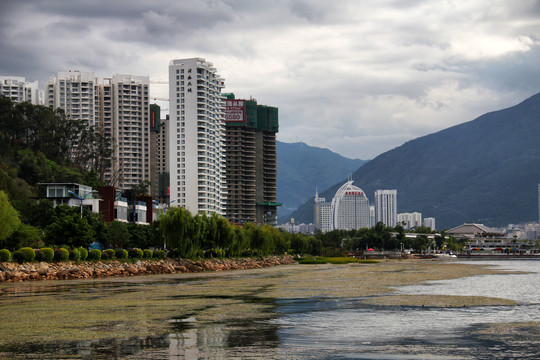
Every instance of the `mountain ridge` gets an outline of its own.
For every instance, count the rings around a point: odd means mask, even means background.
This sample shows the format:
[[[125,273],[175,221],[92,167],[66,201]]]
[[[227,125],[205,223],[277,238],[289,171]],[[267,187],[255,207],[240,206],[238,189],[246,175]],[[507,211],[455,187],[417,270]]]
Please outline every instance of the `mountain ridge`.
[[[278,201],[282,202],[283,206],[278,209],[279,216],[284,217],[308,199],[314,194],[316,188],[323,189],[327,188],[337,182],[343,176],[351,174],[366,162],[366,160],[354,159],[350,159],[342,156],[328,149],[311,146],[302,142],[288,143],[277,141],[277,162],[278,180],[277,193]]]
[[[540,92],[512,107],[487,113],[473,120],[410,141],[378,156],[357,170],[352,177],[356,185],[363,189],[372,203],[374,191],[378,189],[398,189],[398,212],[420,211],[423,217],[435,217],[438,229],[453,227],[465,222],[478,222],[493,226],[504,226],[508,224],[538,220],[537,185],[540,181],[540,142],[535,134],[540,134]],[[313,203],[311,199],[291,215],[300,222],[312,222],[311,216]],[[344,180],[323,191],[320,195],[331,199]]]

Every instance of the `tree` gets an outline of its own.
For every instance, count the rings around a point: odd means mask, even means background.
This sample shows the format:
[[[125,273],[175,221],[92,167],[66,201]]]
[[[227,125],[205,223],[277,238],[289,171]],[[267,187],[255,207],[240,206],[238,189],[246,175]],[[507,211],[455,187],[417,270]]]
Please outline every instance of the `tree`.
[[[55,244],[60,245],[64,244],[73,247],[83,247],[87,248],[89,244],[93,242],[95,237],[95,233],[85,217],[80,217],[79,209],[75,207],[70,207],[66,205],[59,205],[54,208],[54,213],[51,224],[45,227],[45,242],[49,245]]]
[[[18,213],[13,207],[9,201],[7,194],[3,191],[0,190],[0,244],[4,242],[11,234],[17,230],[21,223]]]
[[[128,224],[118,221],[112,221],[109,225],[109,229],[108,233],[109,243],[118,248],[123,248],[130,240],[130,233],[128,229]]]

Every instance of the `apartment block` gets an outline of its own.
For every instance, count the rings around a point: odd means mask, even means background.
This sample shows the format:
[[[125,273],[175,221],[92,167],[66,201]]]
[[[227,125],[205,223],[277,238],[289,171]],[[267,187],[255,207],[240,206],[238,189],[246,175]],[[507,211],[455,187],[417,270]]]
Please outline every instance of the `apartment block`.
[[[10,99],[15,104],[23,102],[29,102],[35,105],[41,105],[43,100],[39,88],[39,81],[30,82],[26,81],[24,77],[8,76],[0,76],[0,94]]]
[[[149,95],[149,76],[139,76],[116,74],[109,78],[105,78],[101,81],[91,72],[67,71],[61,71],[50,77],[47,87],[46,105],[64,110],[67,117],[71,119],[85,120],[105,137],[109,139],[113,154],[111,168],[105,171],[102,179],[109,185],[114,186],[122,190],[128,189],[146,180],[150,181],[150,118]]]
[[[169,67],[169,144],[170,202],[173,206],[183,206],[194,214],[202,212],[224,215],[226,195],[225,182],[225,131],[223,107],[223,99],[221,95],[221,90],[224,86],[224,80],[218,74],[212,63],[200,58],[171,60]]]
[[[50,76],[46,91],[45,101],[45,105],[50,107],[63,109],[68,118],[88,121],[89,125],[96,125],[97,121],[98,103],[98,78],[91,72],[67,71],[61,71],[54,75]]]
[[[225,94],[226,154],[227,189],[226,212],[225,216],[231,223],[254,222],[261,224],[277,225],[277,207],[282,205],[277,200],[277,175],[276,142],[275,134],[279,131],[278,108],[262,105],[258,105],[256,100],[235,99],[234,94]]]
[[[382,222],[387,226],[392,227],[396,226],[397,222],[397,190],[376,190],[374,196],[375,218],[375,223]]]

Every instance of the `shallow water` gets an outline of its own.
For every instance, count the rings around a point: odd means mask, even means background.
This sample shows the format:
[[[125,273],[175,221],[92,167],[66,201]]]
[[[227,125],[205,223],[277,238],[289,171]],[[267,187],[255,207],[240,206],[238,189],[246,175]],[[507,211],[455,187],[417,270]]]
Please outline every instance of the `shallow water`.
[[[360,299],[334,300],[330,299],[306,301],[280,301],[278,311],[283,315],[273,321],[279,325],[280,353],[285,357],[293,355],[303,358],[411,359],[535,359],[540,357],[540,334],[538,328],[529,329],[519,336],[512,336],[510,327],[509,339],[504,336],[478,336],[475,331],[490,323],[508,323],[540,321],[540,261],[506,261],[502,262],[474,262],[480,265],[501,266],[509,270],[530,272],[526,274],[483,275],[464,278],[431,282],[421,285],[400,287],[395,294],[485,296],[511,299],[519,302],[518,306],[485,306],[454,308],[415,306],[385,306],[363,305]],[[527,338],[527,332],[532,332],[532,338]]]
[[[457,308],[400,305],[392,306],[368,305],[364,301],[367,297],[347,298],[336,296],[302,296],[302,288],[294,290],[299,294],[293,298],[275,298],[264,295],[269,288],[294,284],[295,274],[287,273],[289,267],[212,274],[106,279],[95,281],[64,281],[18,284],[0,287],[0,316],[12,316],[13,320],[23,322],[24,308],[37,323],[46,322],[39,310],[48,311],[53,316],[73,315],[73,324],[68,324],[70,317],[62,318],[60,324],[47,325],[46,329],[64,331],[64,337],[44,336],[42,327],[34,333],[27,331],[16,341],[0,342],[0,357],[20,359],[41,358],[82,359],[218,359],[222,358],[301,359],[347,358],[354,359],[532,359],[540,357],[540,332],[538,324],[504,325],[508,323],[540,321],[540,261],[475,262],[480,265],[501,266],[505,269],[527,273],[484,275],[399,287],[391,294],[488,296],[518,301],[517,306],[480,306]],[[0,331],[0,335],[8,336],[9,322]],[[502,324],[507,327],[493,330],[490,324]],[[98,318],[90,321],[85,316]],[[69,337],[70,331],[75,334],[74,338]]]

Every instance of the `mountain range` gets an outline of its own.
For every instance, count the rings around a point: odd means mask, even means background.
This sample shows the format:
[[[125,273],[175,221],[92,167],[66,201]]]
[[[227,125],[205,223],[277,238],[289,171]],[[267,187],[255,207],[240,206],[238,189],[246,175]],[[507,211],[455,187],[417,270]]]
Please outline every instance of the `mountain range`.
[[[326,189],[355,171],[367,161],[363,160],[346,158],[327,149],[310,146],[304,143],[286,143],[277,141],[276,151],[277,155],[277,162],[278,184],[277,190],[278,200],[284,204],[278,208],[279,217],[285,217],[308,199],[314,196],[316,189],[322,190]]]
[[[394,149],[384,153],[360,167],[352,176],[355,185],[363,189],[372,204],[375,189],[397,189],[398,212],[421,212],[423,217],[436,217],[436,228],[441,230],[469,222],[482,223],[489,226],[501,227],[511,223],[538,221],[539,213],[538,185],[540,181],[540,94],[536,94],[519,104],[509,108],[484,114],[476,119],[435,133],[412,140]],[[313,199],[311,198],[290,215],[298,223],[309,223],[313,221]],[[320,196],[331,199],[339,187],[346,181],[344,176],[341,181],[321,192]]]

